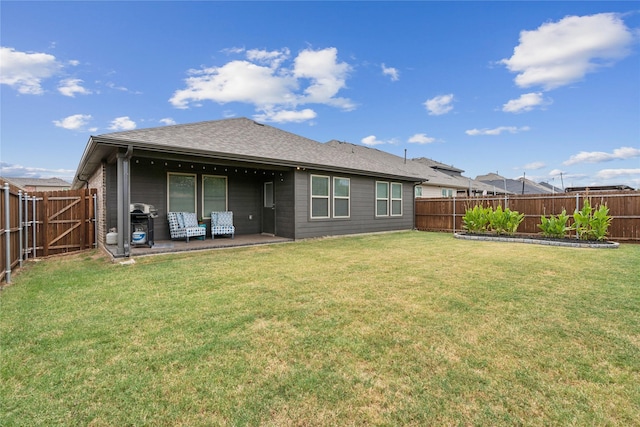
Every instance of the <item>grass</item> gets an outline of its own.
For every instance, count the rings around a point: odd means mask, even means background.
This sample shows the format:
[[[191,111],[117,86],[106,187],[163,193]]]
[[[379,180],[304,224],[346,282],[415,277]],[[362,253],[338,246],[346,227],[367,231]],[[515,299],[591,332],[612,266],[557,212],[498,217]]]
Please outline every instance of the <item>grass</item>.
[[[135,265],[112,264],[97,252],[54,258],[30,264],[14,276],[14,284],[1,291],[0,338],[0,426],[88,425],[92,426],[305,425],[640,425],[640,245],[623,245],[617,250],[563,248],[511,243],[463,241],[446,234],[406,232],[400,233],[305,241],[288,244],[140,258]]]

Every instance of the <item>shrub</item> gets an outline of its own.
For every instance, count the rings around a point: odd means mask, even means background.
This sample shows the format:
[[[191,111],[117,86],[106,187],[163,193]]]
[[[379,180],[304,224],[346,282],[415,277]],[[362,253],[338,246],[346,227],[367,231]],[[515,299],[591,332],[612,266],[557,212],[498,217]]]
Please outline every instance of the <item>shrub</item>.
[[[556,216],[552,215],[548,218],[541,216],[541,222],[538,226],[541,230],[544,237],[562,238],[566,237],[566,235],[572,228],[568,225],[569,215],[567,215],[565,208],[562,213]]]
[[[578,238],[582,240],[598,240],[600,241],[605,239],[612,220],[611,216],[608,215],[609,211],[608,207],[606,205],[599,205],[598,209],[594,211],[590,204],[589,200],[585,199],[581,210],[576,210],[573,215],[574,220],[573,229],[575,229]]]
[[[472,209],[467,208],[463,217],[463,228],[470,233],[479,233],[487,231],[487,226],[489,222],[489,215],[491,208],[485,208],[479,205],[477,205]]]
[[[517,211],[512,211],[508,208],[505,209],[506,223],[506,233],[511,235],[515,233],[520,224],[524,219],[525,215],[523,212],[522,214]]]
[[[463,218],[463,228],[471,233],[478,233],[488,231],[498,234],[508,234],[510,235],[515,233],[519,225],[524,220],[524,215],[516,211],[512,211],[508,208],[503,210],[500,204],[495,210],[491,207],[484,208],[477,204],[473,209],[467,209]]]

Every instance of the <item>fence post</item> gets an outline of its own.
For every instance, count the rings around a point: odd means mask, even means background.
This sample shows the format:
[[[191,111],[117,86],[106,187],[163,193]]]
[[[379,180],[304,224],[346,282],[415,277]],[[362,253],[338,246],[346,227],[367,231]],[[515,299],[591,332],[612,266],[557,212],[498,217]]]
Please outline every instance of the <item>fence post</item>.
[[[579,194],[580,193],[576,192],[576,205],[574,213],[578,212],[580,210],[579,207]],[[576,228],[576,239],[580,239],[579,234],[577,227]]]
[[[5,276],[5,280],[7,284],[11,283],[11,256],[10,231],[11,227],[10,216],[10,188],[9,184],[5,182],[4,185],[5,216],[5,257],[6,261]]]
[[[455,194],[453,198],[452,197],[453,203],[453,234],[457,233],[456,232],[456,199]]]
[[[22,190],[18,190],[18,214],[19,218],[18,225],[19,229],[18,233],[19,239],[19,266],[22,267],[23,265],[23,259],[24,255],[23,248],[23,212],[22,199],[23,195],[22,194]]]
[[[37,200],[36,196],[32,196],[32,234],[33,254],[32,258],[36,258],[37,256],[36,251],[37,253],[37,233],[36,204]],[[44,226],[43,229],[44,231]]]
[[[93,243],[94,248],[98,248],[98,210],[97,197],[97,193],[93,193],[93,211],[94,233],[94,245]]]
[[[21,209],[24,213],[23,222],[24,220],[24,225],[23,230],[24,236],[23,238],[25,245],[23,256],[24,259],[28,259],[28,255],[30,251],[29,246],[29,229],[30,225],[29,220],[29,211],[28,206],[29,197],[26,191],[23,196],[23,201],[24,201],[23,205]]]

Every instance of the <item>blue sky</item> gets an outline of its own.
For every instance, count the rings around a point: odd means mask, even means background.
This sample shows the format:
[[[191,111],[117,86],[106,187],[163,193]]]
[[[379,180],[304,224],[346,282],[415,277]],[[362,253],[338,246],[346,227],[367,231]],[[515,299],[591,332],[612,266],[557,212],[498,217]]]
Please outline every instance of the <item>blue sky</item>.
[[[428,158],[463,169],[468,177],[495,172],[512,179],[521,176],[562,186],[625,184],[640,189],[640,9],[637,2],[48,2],[0,2],[1,175],[73,178],[89,136],[124,130],[245,116],[321,142],[335,139],[368,146],[403,156]]]

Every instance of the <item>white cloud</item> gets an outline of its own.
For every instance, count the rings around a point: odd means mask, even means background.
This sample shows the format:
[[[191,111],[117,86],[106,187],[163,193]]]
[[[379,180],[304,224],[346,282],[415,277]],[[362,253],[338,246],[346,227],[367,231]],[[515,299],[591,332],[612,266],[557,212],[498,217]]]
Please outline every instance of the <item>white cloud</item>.
[[[290,52],[288,48],[285,48],[279,51],[270,51],[254,49],[246,51],[247,58],[251,61],[257,62],[264,63],[268,64],[271,68],[278,68],[281,64],[284,61],[290,57]]]
[[[622,160],[636,157],[640,157],[640,149],[632,147],[622,147],[613,150],[611,153],[601,152],[587,152],[583,151],[577,154],[572,156],[567,160],[562,163],[568,165],[583,163],[597,163],[615,160]]]
[[[279,111],[267,110],[262,113],[254,115],[253,118],[258,121],[265,122],[285,123],[288,122],[302,122],[313,119],[317,116],[317,113],[311,109],[305,109],[300,111],[290,110],[281,110]]]
[[[408,141],[410,143],[425,144],[432,143],[436,141],[436,139],[432,137],[428,137],[426,134],[422,133],[418,133],[409,138]]]
[[[176,123],[176,121],[174,119],[170,118],[162,118],[164,119],[160,119],[159,122],[165,125],[175,125]]]
[[[446,95],[441,95],[427,100],[424,104],[430,115],[442,115],[447,113],[451,111],[453,107],[452,103],[454,99],[454,94],[448,94]]]
[[[552,101],[545,101],[542,93],[539,92],[535,93],[529,93],[521,95],[518,99],[511,100],[504,104],[502,110],[504,112],[516,113],[527,112],[532,110],[536,107],[550,104]]]
[[[538,170],[543,168],[546,167],[546,164],[538,161],[539,162],[534,162],[527,164],[523,166],[523,169],[528,170]]]
[[[127,115],[123,117],[119,117],[111,121],[110,130],[121,131],[133,130],[137,126],[135,122],[131,120]]]
[[[6,47],[0,47],[0,84],[6,84],[17,90],[20,94],[27,94],[38,95],[44,92],[41,85],[43,80],[53,76],[63,67],[52,54],[40,53],[32,53],[16,51],[15,49]]]
[[[119,86],[112,82],[106,82],[105,84],[108,88],[124,92],[131,93],[138,95],[142,94],[142,92],[134,90],[132,90],[128,88],[123,86]]]
[[[506,126],[503,126],[492,129],[473,129],[465,131],[466,134],[471,136],[486,135],[496,136],[506,132],[513,134],[519,133],[524,131],[528,131],[531,129],[527,126],[520,127]]]
[[[191,105],[198,105],[203,101],[211,101],[223,104],[233,102],[253,104],[261,117],[267,120],[284,120],[299,121],[314,118],[316,113],[309,109],[298,111],[294,108],[306,104],[325,104],[347,110],[355,109],[355,104],[351,100],[337,96],[338,92],[346,86],[346,80],[351,69],[350,65],[344,62],[337,62],[337,48],[317,50],[308,49],[301,52],[286,66],[290,54],[287,48],[277,51],[253,50],[229,50],[230,53],[245,52],[247,60],[233,60],[221,66],[189,71],[189,77],[185,80],[186,88],[175,91],[169,102],[178,108],[187,108]]]
[[[75,97],[75,94],[86,95],[93,93],[86,88],[82,87],[83,80],[79,79],[75,79],[69,78],[70,79],[65,79],[59,82],[58,91],[63,95],[71,97]]]
[[[596,175],[597,178],[604,179],[610,179],[622,177],[627,178],[636,178],[636,179],[640,178],[640,168],[635,169],[604,169],[599,171]]]
[[[297,85],[296,79],[290,77],[275,75],[271,68],[257,65],[247,61],[231,61],[223,66],[190,71],[191,76],[186,81],[187,85],[186,89],[176,91],[170,101],[176,108],[188,108],[190,102],[198,102],[208,100],[222,104],[230,102],[241,102],[253,104],[262,108],[277,104],[295,104],[296,97],[293,92]]]
[[[247,50],[243,47],[232,47],[230,48],[225,48],[220,51],[227,54],[239,54],[244,52]]]
[[[91,115],[76,114],[67,117],[61,120],[53,120],[54,125],[68,130],[77,130],[81,129],[88,124],[88,122],[92,119]]]
[[[371,135],[364,138],[362,138],[361,142],[363,145],[372,146],[378,145],[385,144],[385,142],[377,139],[375,135]]]
[[[294,62],[293,76],[299,79],[311,79],[311,84],[304,90],[305,96],[301,98],[299,102],[304,103],[316,103],[332,105],[347,110],[351,110],[356,107],[351,101],[345,98],[335,98],[335,95],[342,89],[346,87],[346,79],[351,70],[351,66],[345,62],[337,63],[337,48],[327,48],[316,51],[308,49],[299,53]]]
[[[388,75],[391,79],[393,81],[398,81],[399,79],[399,72],[396,68],[392,67],[386,67],[384,63],[381,66],[383,74],[384,75]]]
[[[0,162],[0,175],[5,176],[19,178],[49,178],[56,177],[70,181],[74,177],[75,170],[61,169],[54,169],[31,167],[8,163],[4,162]]]
[[[547,90],[570,84],[580,80],[588,73],[593,72],[602,67],[612,65],[615,61],[628,55],[634,38],[633,34],[626,26],[618,14],[612,13],[602,13],[588,16],[568,16],[557,22],[545,23],[535,30],[521,32],[519,42],[510,58],[500,60],[511,72],[518,73],[515,79],[516,84],[520,87],[540,86]]]
[[[565,174],[565,172],[559,169],[554,169],[549,172],[549,176],[554,177],[558,177],[561,175]]]

